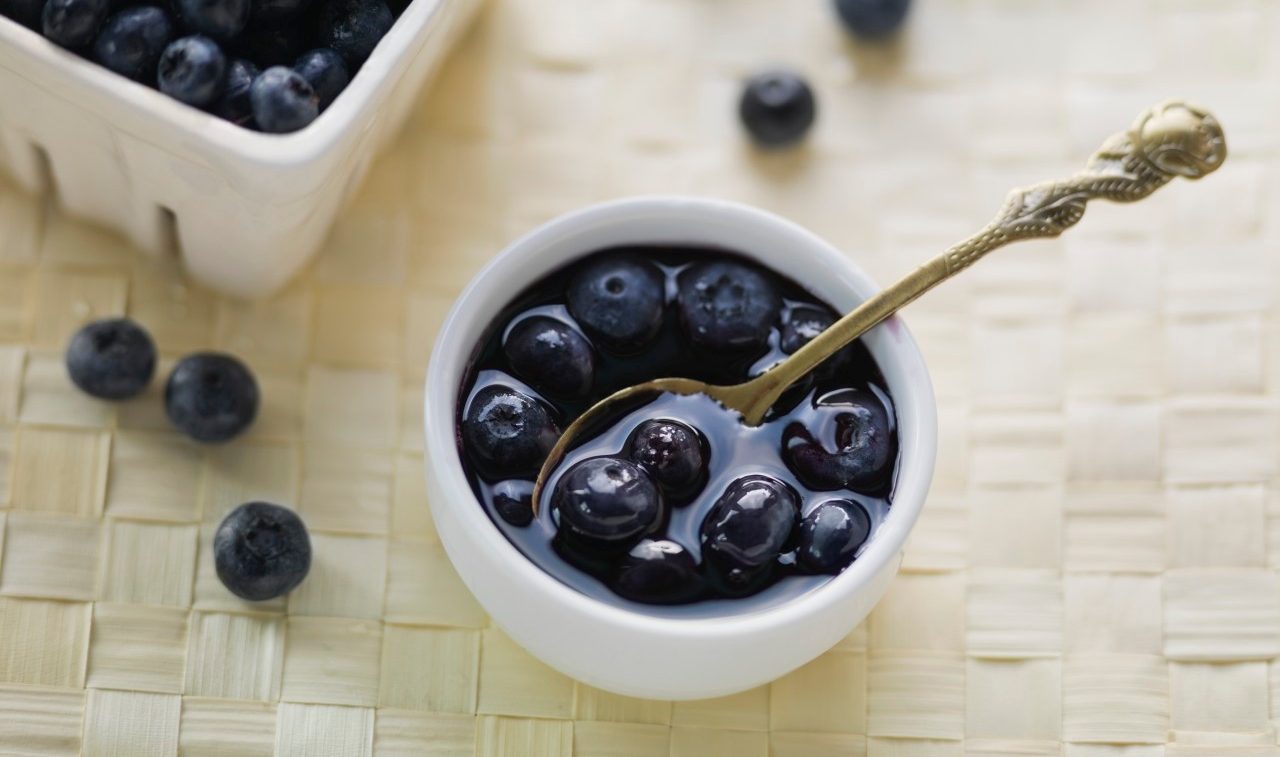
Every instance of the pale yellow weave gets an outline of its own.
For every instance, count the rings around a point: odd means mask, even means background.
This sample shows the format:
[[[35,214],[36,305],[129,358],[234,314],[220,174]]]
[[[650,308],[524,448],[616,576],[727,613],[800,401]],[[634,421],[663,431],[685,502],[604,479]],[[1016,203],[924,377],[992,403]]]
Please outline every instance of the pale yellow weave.
[[[1280,40],[1280,3],[1256,0],[918,0],[904,42],[894,51],[848,43],[823,0],[495,0],[302,278],[269,302],[233,302],[182,282],[173,261],[154,260],[4,184],[0,196],[0,754],[157,755],[571,755],[603,757],[1277,757],[1280,704]],[[1221,116],[1233,152],[1228,166],[1201,184],[1177,183],[1137,207],[1096,206],[1064,239],[1003,251],[912,307],[907,317],[932,366],[941,416],[939,459],[932,495],[890,593],[867,622],[829,654],[772,685],[722,700],[676,704],[631,700],[581,686],[534,661],[491,625],[444,557],[425,505],[420,426],[421,381],[435,331],[457,291],[503,244],[542,220],[592,201],[635,192],[694,192],[756,203],[810,226],[886,281],[985,222],[1010,187],[1067,173],[1144,107],[1171,95],[1200,101]],[[253,364],[267,401],[247,438],[214,449],[187,442],[165,424],[158,386],[119,407],[85,399],[65,379],[60,350],[78,323],[123,312],[144,321],[162,347],[162,371],[190,349],[229,349]],[[290,599],[249,607],[221,588],[208,556],[212,530],[226,509],[253,497],[294,505],[314,529],[314,571]],[[761,157],[744,146],[734,108],[740,79],[768,63],[797,67],[813,79],[823,115],[805,150]]]

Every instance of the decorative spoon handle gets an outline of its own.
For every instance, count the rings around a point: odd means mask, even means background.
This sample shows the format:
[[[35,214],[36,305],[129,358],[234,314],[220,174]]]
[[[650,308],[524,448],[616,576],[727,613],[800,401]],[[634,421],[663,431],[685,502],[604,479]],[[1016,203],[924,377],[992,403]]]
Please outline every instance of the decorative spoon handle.
[[[1223,132],[1216,119],[1206,111],[1177,101],[1168,101],[1145,111],[1128,131],[1110,137],[1090,159],[1083,171],[1065,179],[1012,191],[998,215],[987,226],[862,303],[784,361],[745,385],[721,388],[721,402],[742,409],[745,422],[756,426],[786,388],[877,324],[993,250],[1024,239],[1056,237],[1082,219],[1087,203],[1094,198],[1126,203],[1143,199],[1178,176],[1196,180],[1216,170],[1226,158],[1227,150]]]

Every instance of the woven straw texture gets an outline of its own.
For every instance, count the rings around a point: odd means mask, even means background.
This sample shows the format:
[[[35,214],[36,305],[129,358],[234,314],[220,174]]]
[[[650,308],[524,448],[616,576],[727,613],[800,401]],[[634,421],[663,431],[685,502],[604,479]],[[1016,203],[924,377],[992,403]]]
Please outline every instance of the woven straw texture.
[[[4,185],[0,203],[0,753],[52,755],[579,755],[586,757],[995,757],[1275,757],[1280,749],[1280,227],[1277,209],[1280,142],[1280,5],[1269,0],[919,0],[902,44],[886,49],[848,43],[822,0],[495,0],[302,279],[269,302],[234,303],[183,283],[172,261],[145,259],[120,242]],[[597,199],[652,190],[708,194],[757,203],[814,228],[884,281],[984,223],[1010,187],[1067,173],[1143,108],[1170,95],[1202,101],[1222,118],[1234,154],[1225,169],[1197,185],[1179,181],[1138,207],[1095,206],[1065,238],[1003,251],[912,307],[907,317],[933,368],[941,416],[940,458],[932,495],[891,592],[864,626],[828,654],[772,685],[727,699],[677,704],[624,699],[581,686],[535,662],[488,622],[441,552],[424,501],[419,406],[424,369],[437,325],[460,288],[505,242],[546,218]],[[248,437],[215,449],[190,444],[165,425],[158,390],[117,407],[83,398],[66,381],[60,349],[79,322],[126,312],[152,329],[167,365],[186,351],[215,346],[252,363],[266,392],[264,413]],[[219,586],[209,556],[211,530],[228,508],[253,497],[296,505],[314,531],[315,569],[289,600],[248,607]],[[739,80],[772,62],[806,70],[821,96],[822,119],[804,151],[756,156],[742,143],[734,108]]]

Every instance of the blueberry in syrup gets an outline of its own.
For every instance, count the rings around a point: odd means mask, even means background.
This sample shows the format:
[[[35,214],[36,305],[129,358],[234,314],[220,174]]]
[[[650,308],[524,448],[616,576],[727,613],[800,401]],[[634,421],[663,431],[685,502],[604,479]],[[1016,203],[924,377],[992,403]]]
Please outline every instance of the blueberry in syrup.
[[[905,20],[911,5],[911,0],[835,0],[835,7],[842,22],[854,35],[866,39],[878,39],[886,37],[897,31]]]
[[[349,83],[350,77],[346,64],[340,55],[328,48],[318,48],[306,52],[295,61],[293,69],[311,85],[319,100],[319,110],[324,111]]]
[[[253,114],[250,99],[250,87],[260,71],[252,62],[242,58],[237,58],[232,60],[228,66],[224,92],[211,109],[214,114],[235,124],[248,127],[253,125]]]
[[[93,59],[104,67],[130,79],[146,83],[154,82],[159,57],[174,35],[174,28],[167,13],[157,6],[140,6],[123,10],[110,17],[98,35],[93,47]]]
[[[687,501],[704,482],[707,470],[707,452],[705,442],[696,430],[681,422],[667,419],[653,419],[640,424],[631,434],[627,443],[627,456],[647,470],[673,503]]]
[[[253,601],[264,601],[286,594],[298,585],[308,573],[311,561],[311,545],[305,525],[294,512],[278,505],[262,502],[250,502],[235,508],[224,519],[214,535],[214,558],[217,575],[226,588],[239,597]]]
[[[309,83],[297,72],[283,66],[274,66],[262,72],[250,85],[249,98],[255,124],[263,131],[270,133],[286,133],[299,130],[314,121],[319,112],[319,99]]]
[[[250,0],[174,0],[174,6],[181,22],[192,33],[202,34],[223,42],[228,41],[240,34],[248,23],[250,12]]]
[[[500,482],[493,487],[492,500],[494,509],[504,521],[514,526],[523,527],[529,525],[533,521],[532,500],[532,484],[519,480],[510,480]]]
[[[739,102],[739,116],[744,126],[758,146],[766,148],[780,148],[790,146],[802,140],[816,120],[817,110],[816,98],[808,83],[800,75],[787,71],[770,71],[753,76],[747,81]]]
[[[696,264],[679,274],[677,304],[682,324],[689,339],[696,347],[724,351],[759,351],[765,348],[782,306],[781,299],[771,282],[756,268],[734,261],[718,261]]]
[[[156,367],[156,347],[149,334],[134,321],[122,317],[95,321],[84,326],[72,337],[66,352],[66,363],[69,377],[76,386],[88,394],[101,399],[118,400],[130,398],[142,392],[150,382]]]
[[[225,85],[226,59],[220,47],[209,37],[197,35],[177,39],[166,47],[161,56],[158,66],[158,84],[161,91],[176,99],[193,106],[202,107],[212,104],[221,94]]]
[[[580,461],[566,470],[556,483],[551,501],[559,521],[559,534],[581,544],[608,549],[629,546],[658,526],[664,515],[664,503],[659,489],[644,469],[632,462],[621,458],[603,456]]]
[[[849,389],[833,392],[816,399],[814,405],[814,419],[809,426],[797,421],[788,424],[783,434],[784,458],[790,468],[807,487],[820,491],[847,489],[858,491],[876,491],[885,485],[897,453],[897,440],[884,404],[870,392]]]
[[[625,353],[637,351],[650,342],[661,328],[665,303],[665,283],[661,272],[649,262],[634,256],[602,256],[580,267],[569,282],[566,297],[570,312],[587,333],[609,350]]]
[[[704,590],[704,582],[697,563],[686,549],[675,541],[645,539],[636,545],[622,561],[617,575],[610,586],[621,597],[648,604],[679,604],[697,600]]]
[[[171,423],[190,437],[201,442],[225,442],[239,435],[249,427],[256,417],[259,405],[258,385],[251,371],[235,357],[221,353],[205,352],[186,356],[175,365],[166,384],[164,399],[166,414]]]
[[[535,315],[517,321],[511,328],[503,342],[503,349],[514,372],[537,389],[551,395],[570,398],[582,397],[590,391],[594,379],[595,359],[591,345],[580,333],[563,322],[547,316]]]
[[[67,49],[78,50],[86,47],[93,42],[110,9],[109,0],[47,0],[42,11],[42,32],[47,39]]]
[[[767,574],[791,539],[798,517],[799,505],[796,493],[790,486],[767,475],[749,475],[733,481],[712,507],[701,527],[701,537],[704,559],[717,573],[727,593],[752,592],[757,588],[756,581]]]
[[[828,309],[807,305],[792,308],[781,330],[780,347],[784,353],[791,355],[835,322],[835,317]]]
[[[479,390],[471,400],[462,421],[462,437],[466,448],[477,467],[493,478],[505,478],[535,475],[558,438],[560,431],[545,407],[537,400],[508,386],[495,385]]]
[[[821,504],[802,520],[799,527],[796,559],[801,568],[811,573],[830,574],[839,573],[853,561],[856,552],[868,538],[871,528],[870,517],[863,507],[847,499],[832,499]]]
[[[383,0],[324,0],[319,17],[319,40],[321,45],[333,49],[351,66],[358,66],[368,58],[377,44],[394,23],[394,15]]]

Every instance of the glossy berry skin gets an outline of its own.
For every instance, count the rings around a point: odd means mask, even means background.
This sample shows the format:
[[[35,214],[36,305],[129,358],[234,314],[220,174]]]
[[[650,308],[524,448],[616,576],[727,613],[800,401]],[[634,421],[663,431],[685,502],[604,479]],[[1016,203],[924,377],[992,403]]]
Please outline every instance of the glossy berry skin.
[[[319,110],[324,111],[349,83],[350,78],[347,67],[341,56],[329,48],[317,48],[304,53],[294,64],[293,69],[310,84],[319,99]]]
[[[519,480],[499,482],[494,486],[492,496],[493,507],[504,521],[514,526],[522,527],[527,526],[532,522],[533,516],[531,502],[532,486],[530,482]]]
[[[67,49],[77,50],[85,48],[93,42],[110,9],[109,0],[47,0],[42,13],[42,34],[51,41]]]
[[[295,513],[281,506],[262,502],[250,502],[237,507],[224,518],[214,536],[214,558],[217,575],[226,588],[237,596],[250,601],[264,601],[284,595],[299,585],[308,573],[311,562],[311,546],[306,526]]]
[[[463,441],[477,467],[489,477],[499,479],[535,475],[558,438],[560,431],[542,404],[537,400],[507,386],[493,385],[479,390],[469,403],[462,424]]]
[[[254,62],[261,67],[269,67],[278,65],[289,66],[302,54],[312,46],[312,38],[309,32],[309,25],[303,23],[261,24],[251,22],[236,43],[237,54]]]
[[[555,397],[577,398],[586,395],[592,387],[595,369],[595,356],[590,344],[580,333],[561,321],[545,316],[532,316],[520,320],[511,327],[503,343],[503,350],[514,372],[537,389]]]
[[[300,74],[283,66],[274,66],[262,72],[253,82],[250,88],[249,97],[255,123],[262,131],[270,133],[286,133],[299,130],[314,121],[319,112],[319,99],[310,85]]]
[[[781,299],[769,279],[753,267],[730,261],[718,261],[693,265],[679,275],[677,305],[685,334],[696,347],[725,352],[760,351],[765,348],[782,305]]]
[[[813,91],[805,80],[795,73],[784,71],[773,71],[755,75],[747,81],[739,102],[739,116],[745,128],[757,145],[764,148],[784,148],[800,142],[807,134],[817,117],[817,103]]]
[[[835,322],[835,316],[826,309],[810,306],[798,306],[792,309],[781,330],[780,347],[787,354],[794,353]]]
[[[243,126],[253,126],[253,113],[249,97],[249,93],[253,80],[261,73],[252,62],[239,57],[230,62],[227,69],[225,88],[222,94],[210,110],[216,115],[235,124]]]
[[[141,6],[123,10],[109,18],[93,44],[93,59],[103,66],[123,76],[137,81],[149,83],[155,80],[157,64],[161,54],[174,36],[174,27],[165,11],[155,6]]]
[[[580,267],[569,281],[566,294],[569,310],[580,325],[598,344],[611,351],[624,354],[639,351],[653,339],[661,327],[665,303],[665,283],[662,274],[655,266],[635,256],[620,255],[600,258]]]
[[[605,549],[626,549],[660,524],[665,510],[660,491],[644,469],[627,460],[613,457],[595,457],[577,462],[565,471],[556,482],[551,501],[558,519],[558,534],[577,543]]]
[[[0,0],[0,15],[10,19],[17,23],[34,30],[39,31],[42,23],[41,17],[45,3],[44,0]]]
[[[669,605],[686,603],[698,599],[704,590],[704,582],[699,572],[697,563],[684,547],[674,541],[645,539],[635,546],[622,561],[616,577],[611,585],[614,591],[622,597],[643,603]]]
[[[713,506],[700,528],[704,560],[715,569],[727,593],[751,593],[773,568],[779,555],[790,541],[798,518],[799,506],[797,494],[787,485],[767,475],[750,475],[734,480]]]
[[[870,533],[871,523],[866,510],[854,502],[844,499],[834,499],[821,504],[801,521],[798,532],[797,547],[797,563],[807,572],[819,574],[837,574],[852,562],[858,549],[867,539]]]
[[[629,458],[643,467],[673,501],[687,501],[704,482],[707,472],[707,451],[701,435],[688,425],[674,420],[656,419],[643,422],[634,429],[627,442],[626,451]]]
[[[174,6],[180,20],[185,28],[192,33],[203,34],[221,42],[229,41],[239,35],[245,28],[249,20],[250,12],[250,0],[174,0]]]
[[[72,338],[66,352],[66,363],[70,379],[78,388],[94,397],[111,400],[126,399],[140,394],[150,382],[155,370],[157,353],[155,345],[150,336],[141,326],[129,319],[120,318],[95,321],[81,328]]]
[[[872,393],[856,390],[842,390],[818,399],[817,420],[813,427],[807,427],[797,422],[789,425],[783,432],[783,456],[788,466],[808,488],[823,491],[846,489],[857,491],[873,491],[885,487],[897,453],[897,441],[885,407]]]
[[[333,49],[352,67],[357,67],[367,59],[377,44],[394,23],[394,15],[383,0],[325,0],[319,19],[319,38],[321,45]]]
[[[898,31],[905,20],[910,9],[911,0],[834,0],[838,16],[851,33],[861,38],[871,40],[884,38]]]
[[[181,38],[169,44],[163,52],[158,65],[158,86],[162,92],[182,102],[198,107],[204,107],[213,103],[222,94],[225,83],[226,59],[220,47],[210,38],[198,35]]]
[[[260,402],[257,382],[247,366],[232,356],[219,353],[206,352],[192,354],[180,360],[172,370],[165,388],[165,411],[171,423],[190,437],[201,442],[225,442],[237,436],[248,428],[256,417]]]

